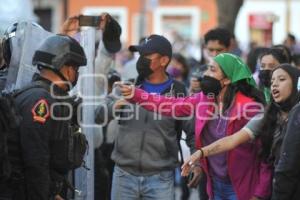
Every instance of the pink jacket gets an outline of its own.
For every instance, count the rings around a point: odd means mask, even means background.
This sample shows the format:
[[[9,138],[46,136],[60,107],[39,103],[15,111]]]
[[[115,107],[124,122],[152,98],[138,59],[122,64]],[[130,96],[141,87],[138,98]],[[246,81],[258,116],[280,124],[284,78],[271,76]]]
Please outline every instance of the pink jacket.
[[[260,142],[258,140],[242,144],[227,153],[227,161],[228,173],[236,193],[239,200],[248,200],[254,196],[264,198],[268,198],[271,194],[272,170],[271,166],[262,162],[258,158],[258,151],[260,148]],[[152,95],[140,89],[135,89],[135,93],[131,101],[138,103],[146,109],[165,115],[176,117],[185,116],[190,116],[196,110],[195,131],[196,148],[201,148],[201,135],[207,121],[213,117],[214,107],[214,100],[209,98],[201,92],[193,96],[182,98],[167,97],[156,95]],[[231,135],[241,129],[248,121],[252,117],[258,112],[258,104],[254,102],[254,100],[246,96],[241,93],[237,93],[235,100],[231,108],[229,116],[229,121],[227,129],[227,135]],[[207,159],[201,159],[201,165],[204,171],[207,175],[207,191],[210,197],[213,198],[212,181],[209,175],[209,169]]]

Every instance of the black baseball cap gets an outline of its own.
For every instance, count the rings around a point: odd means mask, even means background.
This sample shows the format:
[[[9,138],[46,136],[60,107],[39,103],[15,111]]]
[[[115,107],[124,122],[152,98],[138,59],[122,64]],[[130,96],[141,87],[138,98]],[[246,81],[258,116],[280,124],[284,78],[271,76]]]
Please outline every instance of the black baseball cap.
[[[121,43],[120,38],[122,30],[119,24],[114,18],[109,15],[108,16],[108,23],[106,23],[105,28],[103,34],[103,40],[105,48],[111,53],[115,53],[119,51],[121,48]]]
[[[146,38],[145,40],[142,44],[138,45],[133,45],[129,46],[129,50],[133,52],[139,52],[141,56],[142,55],[145,55],[154,53],[158,53],[163,56],[168,56],[170,59],[172,56],[172,46],[168,39],[160,35],[157,35],[153,34]]]

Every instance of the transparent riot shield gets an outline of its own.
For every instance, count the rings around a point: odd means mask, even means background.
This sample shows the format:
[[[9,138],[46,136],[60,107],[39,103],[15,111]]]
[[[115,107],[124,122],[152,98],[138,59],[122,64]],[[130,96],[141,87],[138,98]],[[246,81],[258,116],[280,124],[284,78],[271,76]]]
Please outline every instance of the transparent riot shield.
[[[11,54],[11,59],[10,64],[8,69],[8,73],[6,83],[6,90],[10,91],[14,89],[18,89],[22,87],[30,82],[34,73],[37,72],[37,68],[32,65],[32,60],[34,53],[40,46],[47,37],[48,37],[54,34],[47,31],[38,25],[32,22],[19,22],[14,36],[10,38],[12,43]]]
[[[81,44],[85,51],[87,58],[87,67],[81,67],[79,73],[80,73],[77,86],[74,91],[71,92],[77,94],[83,100],[81,105],[78,111],[78,115],[81,115],[79,121],[82,131],[86,135],[89,145],[88,151],[86,157],[85,156],[86,166],[90,169],[81,168],[77,169],[75,173],[75,186],[78,192],[75,195],[75,199],[79,200],[87,200],[94,199],[94,150],[98,143],[102,143],[102,127],[98,125],[95,125],[95,118],[94,113],[96,107],[107,94],[107,84],[106,77],[101,74],[96,74],[95,65],[95,39],[96,29],[91,27],[81,32],[79,39]]]

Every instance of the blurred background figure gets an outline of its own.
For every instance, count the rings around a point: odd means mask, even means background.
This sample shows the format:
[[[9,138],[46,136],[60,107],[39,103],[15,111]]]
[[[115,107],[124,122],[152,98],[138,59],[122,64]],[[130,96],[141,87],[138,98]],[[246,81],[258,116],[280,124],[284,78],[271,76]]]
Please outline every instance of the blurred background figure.
[[[279,45],[280,47],[285,48],[285,51],[289,53],[289,63],[293,63],[295,66],[299,68],[300,66],[300,44],[297,42],[296,38],[293,34],[289,33],[286,38],[283,45]]]
[[[232,37],[231,37],[229,49],[230,49],[229,52],[240,57],[241,57],[243,52],[242,52],[241,48],[240,48],[237,40],[234,34],[232,34]]]
[[[214,57],[221,53],[228,52],[230,49],[231,41],[233,37],[229,30],[225,29],[227,28],[223,28],[217,27],[219,28],[212,29],[205,34],[204,37],[205,43],[205,47],[204,52],[205,52],[204,56],[205,56],[207,62],[208,62]]]
[[[185,57],[182,55],[178,53],[174,53],[172,57],[171,61],[167,69],[168,74],[176,80],[181,82],[184,83],[187,88],[188,88],[189,84],[188,76],[189,74],[189,70],[190,70]]]
[[[297,42],[296,38],[293,34],[289,33],[286,38],[284,42],[284,45],[290,50],[292,55],[299,54],[300,54],[300,46]]]
[[[279,64],[288,63],[288,58],[285,54],[283,49],[277,48],[269,48],[262,52],[259,56],[259,71],[258,75],[259,81],[259,86],[260,90],[264,93],[265,99],[267,103],[270,103],[270,99],[271,95],[270,90],[271,82],[271,78],[272,72]]]
[[[189,63],[191,63],[192,69],[191,71],[189,81],[190,79],[189,94],[193,94],[197,93],[201,91],[201,86],[200,82],[202,79],[204,75],[204,73],[207,69],[208,68],[207,64],[201,64],[195,60],[190,58]]]
[[[268,49],[269,48],[263,47],[255,47],[255,46],[251,48],[247,56],[247,64],[253,74],[255,74],[255,72],[259,69],[258,62],[260,54]],[[257,83],[258,83],[258,77],[254,76],[256,77],[254,77]]]
[[[293,61],[296,67],[300,69],[300,54],[297,54],[293,56]]]
[[[217,27],[208,31],[204,36],[204,40],[203,53],[201,63],[200,65],[196,65],[192,68],[192,72],[190,82],[190,87],[189,89],[190,93],[196,93],[200,91],[201,89],[200,81],[203,73],[206,70],[207,66],[205,65],[211,62],[212,58],[221,53],[228,52],[230,49],[231,41],[233,36],[232,35],[226,28]]]

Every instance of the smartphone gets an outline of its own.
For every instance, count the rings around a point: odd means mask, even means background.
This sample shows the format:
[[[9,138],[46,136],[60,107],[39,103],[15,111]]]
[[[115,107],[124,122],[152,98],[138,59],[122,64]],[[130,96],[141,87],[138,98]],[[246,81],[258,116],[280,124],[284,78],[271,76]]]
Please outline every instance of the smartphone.
[[[79,26],[87,26],[98,27],[100,23],[101,19],[101,17],[99,16],[94,16],[80,15],[79,18]]]
[[[121,91],[120,84],[131,86],[135,86],[134,85],[131,81],[122,81],[120,82],[115,82],[112,87],[112,91],[111,94],[112,94],[114,98],[119,99],[124,99],[124,97],[122,95]],[[130,98],[132,98],[134,94],[133,92],[129,97]]]
[[[188,183],[193,179],[194,175],[193,171],[192,173],[191,171],[188,176],[188,181],[187,179]]]

